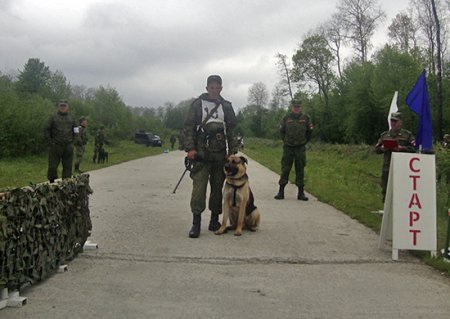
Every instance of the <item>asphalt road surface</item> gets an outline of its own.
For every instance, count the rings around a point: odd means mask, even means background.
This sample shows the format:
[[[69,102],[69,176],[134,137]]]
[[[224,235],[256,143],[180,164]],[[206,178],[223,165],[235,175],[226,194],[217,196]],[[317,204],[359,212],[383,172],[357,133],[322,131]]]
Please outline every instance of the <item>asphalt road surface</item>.
[[[68,265],[68,271],[56,274],[41,283],[24,289],[20,295],[27,298],[27,304],[20,308],[6,308],[0,311],[0,319],[42,318],[275,318],[450,318],[450,280],[406,253],[400,252],[399,261],[392,261],[389,247],[383,250],[378,249],[379,235],[334,208],[318,201],[311,194],[308,202],[297,201],[295,185],[287,185],[285,200],[277,201],[272,198],[277,191],[278,176],[253,160],[249,159],[248,172],[256,203],[262,215],[260,229],[254,233],[246,231],[239,238],[230,233],[218,236],[208,231],[209,211],[204,211],[201,236],[197,239],[189,239],[188,234],[192,220],[189,205],[192,183],[187,174],[174,195],[172,192],[184,169],[183,164],[184,152],[175,151],[133,161],[91,172],[91,183],[94,193],[89,200],[93,229],[90,241],[98,244],[98,249],[86,250]]]

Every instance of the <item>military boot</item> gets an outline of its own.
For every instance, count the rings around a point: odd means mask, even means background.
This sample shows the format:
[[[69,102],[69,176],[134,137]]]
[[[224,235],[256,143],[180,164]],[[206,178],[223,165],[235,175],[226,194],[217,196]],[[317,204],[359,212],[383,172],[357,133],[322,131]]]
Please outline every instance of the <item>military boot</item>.
[[[211,231],[217,231],[221,226],[220,222],[219,221],[219,214],[211,212],[211,218],[209,224],[208,230]]]
[[[198,238],[200,234],[201,224],[201,215],[193,215],[193,222],[192,227],[189,232],[189,237],[192,238]]]
[[[305,196],[304,191],[304,187],[298,187],[298,192],[297,199],[300,200],[304,201],[308,201],[308,197]]]
[[[76,174],[81,174],[82,173],[79,168],[79,165],[75,165],[74,172]]]
[[[274,198],[278,200],[284,199],[284,191],[285,185],[279,185],[279,190],[277,194],[276,194]]]

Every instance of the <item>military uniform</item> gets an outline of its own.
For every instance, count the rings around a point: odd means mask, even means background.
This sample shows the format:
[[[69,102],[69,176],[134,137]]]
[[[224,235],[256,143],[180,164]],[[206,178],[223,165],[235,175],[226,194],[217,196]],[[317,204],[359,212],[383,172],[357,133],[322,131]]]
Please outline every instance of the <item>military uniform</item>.
[[[389,174],[390,164],[393,151],[387,150],[383,152],[382,147],[382,141],[385,139],[392,139],[396,140],[399,146],[406,147],[401,152],[409,152],[413,153],[416,151],[415,146],[415,139],[413,135],[409,130],[401,129],[396,132],[392,130],[389,130],[382,133],[375,147],[377,153],[383,153],[382,178],[381,177],[382,199],[384,203],[386,193]],[[400,117],[397,118],[400,119]]]
[[[197,156],[198,160],[194,161],[193,167],[190,174],[193,181],[193,187],[191,199],[191,210],[194,215],[199,215],[206,209],[206,192],[208,181],[209,180],[211,188],[211,192],[209,200],[209,208],[214,215],[219,215],[222,211],[222,189],[225,177],[223,168],[227,154],[227,143],[229,148],[228,153],[237,153],[238,149],[234,131],[236,123],[236,119],[234,111],[230,102],[223,99],[216,101],[209,101],[206,92],[193,102],[189,110],[185,123],[184,134],[185,150],[188,151],[193,149],[197,150]],[[211,111],[214,111],[212,115],[203,126],[202,123]],[[214,112],[217,103],[219,105]]]
[[[49,146],[48,168],[47,177],[50,182],[52,182],[59,177],[57,177],[57,170],[60,160],[62,163],[63,168],[62,173],[62,178],[70,178],[72,175],[73,151],[73,142],[75,134],[75,127],[77,127],[77,123],[69,113],[62,113],[58,111],[58,112],[50,117],[44,129],[44,136]]]
[[[105,138],[104,135],[103,128],[100,128],[96,134],[95,133],[94,144],[94,150],[93,161],[95,164],[98,155],[100,151],[103,147]]]
[[[306,200],[308,199],[304,194],[304,168],[306,165],[306,155],[305,146],[310,140],[313,127],[311,120],[308,116],[300,112],[298,113],[291,112],[282,119],[280,126],[280,134],[283,141],[283,153],[281,161],[281,173],[279,181],[280,188],[279,193],[274,197],[277,199],[284,199],[284,186],[288,183],[290,171],[294,162],[295,165],[296,176],[295,183],[299,189],[298,199]],[[300,105],[301,101],[293,101]]]
[[[74,140],[75,152],[75,173],[81,173],[79,169],[85,150],[85,144],[86,146],[88,140],[87,136],[86,127],[82,125],[79,126],[79,131]],[[85,118],[81,118],[80,121],[80,125],[85,119]]]

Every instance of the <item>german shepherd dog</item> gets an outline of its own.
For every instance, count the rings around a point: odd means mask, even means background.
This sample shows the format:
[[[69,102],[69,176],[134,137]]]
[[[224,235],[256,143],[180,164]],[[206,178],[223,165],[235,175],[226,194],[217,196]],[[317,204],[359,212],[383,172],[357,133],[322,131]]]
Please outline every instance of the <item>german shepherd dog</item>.
[[[233,155],[228,157],[228,159],[224,166],[224,171],[226,176],[224,189],[223,192],[223,218],[221,227],[214,234],[220,235],[230,230],[235,230],[234,235],[238,236],[242,235],[242,230],[246,228],[252,231],[256,231],[260,222],[260,214],[258,209],[254,204],[254,197],[249,185],[248,177],[246,173],[246,165],[248,162],[246,157]],[[228,219],[231,225],[227,227]]]

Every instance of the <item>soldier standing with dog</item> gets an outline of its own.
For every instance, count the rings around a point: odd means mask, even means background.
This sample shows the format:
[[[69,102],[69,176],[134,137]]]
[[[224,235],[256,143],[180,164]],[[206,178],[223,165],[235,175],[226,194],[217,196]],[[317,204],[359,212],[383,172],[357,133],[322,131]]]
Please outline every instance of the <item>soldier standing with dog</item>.
[[[206,193],[208,180],[210,184],[209,208],[211,215],[208,230],[217,231],[220,227],[219,216],[222,212],[222,190],[225,178],[223,168],[228,155],[237,153],[238,147],[235,135],[236,117],[231,102],[225,100],[220,94],[222,90],[222,78],[217,75],[212,75],[207,78],[206,92],[192,102],[184,124],[185,149],[188,158],[193,164],[190,176],[193,181],[193,186],[190,205],[193,216],[193,222],[189,234],[189,238],[196,238],[200,236],[201,222],[201,215],[206,207]]]
[[[304,193],[304,168],[306,164],[306,144],[310,141],[313,128],[313,126],[309,117],[301,112],[301,100],[297,99],[291,100],[292,111],[283,118],[280,125],[280,132],[283,143],[283,153],[281,163],[281,173],[279,181],[279,190],[274,198],[278,200],[284,199],[284,190],[289,178],[289,174],[293,163],[295,163],[296,178],[295,182],[298,188],[297,200],[307,201],[308,199]]]

